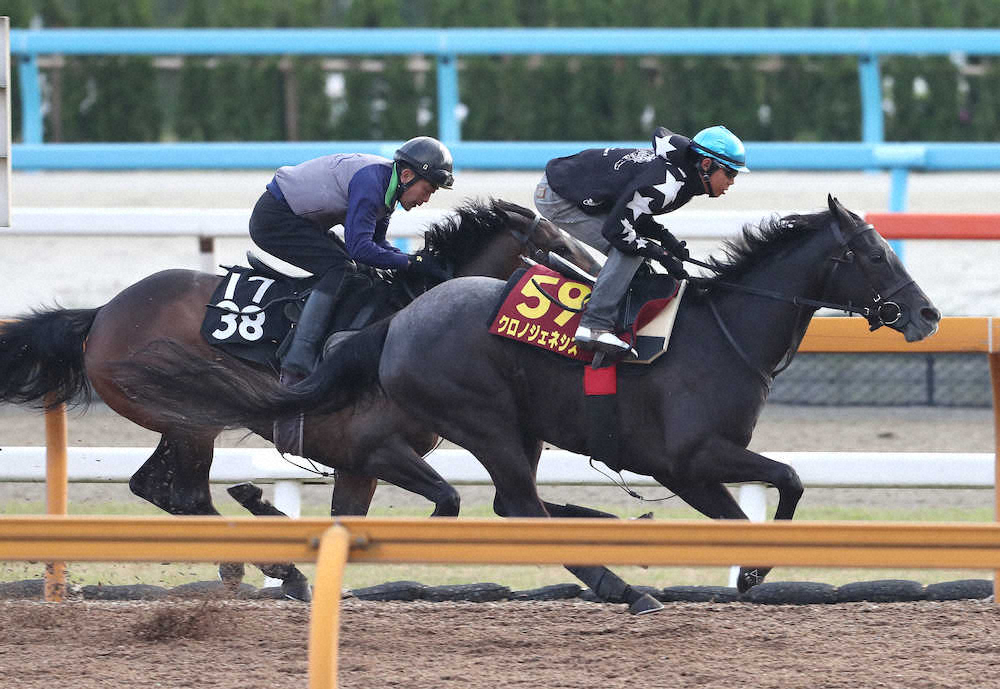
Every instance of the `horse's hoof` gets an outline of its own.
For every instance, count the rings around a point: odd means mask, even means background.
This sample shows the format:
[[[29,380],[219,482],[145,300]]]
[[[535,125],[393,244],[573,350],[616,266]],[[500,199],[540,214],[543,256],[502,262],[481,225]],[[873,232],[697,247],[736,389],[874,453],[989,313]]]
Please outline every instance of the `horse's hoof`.
[[[312,598],[310,585],[305,576],[297,572],[298,577],[294,575],[282,581],[281,589],[282,595],[286,598],[307,603],[311,602]]]
[[[243,580],[245,572],[245,567],[243,563],[220,563],[219,568],[219,577],[222,582],[229,586],[238,586]]]
[[[629,612],[634,615],[642,615],[657,612],[663,609],[663,604],[648,594],[644,594],[629,605]]]
[[[763,582],[765,576],[768,570],[762,570],[758,568],[741,568],[737,580],[737,591],[742,594],[747,592],[753,587]]]

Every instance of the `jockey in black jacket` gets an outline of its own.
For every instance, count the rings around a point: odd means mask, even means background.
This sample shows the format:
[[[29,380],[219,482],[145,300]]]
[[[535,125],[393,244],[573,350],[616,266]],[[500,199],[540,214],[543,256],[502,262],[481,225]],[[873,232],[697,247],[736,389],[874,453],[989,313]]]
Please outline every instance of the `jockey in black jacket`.
[[[552,222],[608,256],[589,299],[576,334],[576,342],[583,348],[595,349],[619,357],[630,353],[631,347],[614,334],[617,309],[638,267],[647,257],[660,261],[671,275],[681,280],[688,276],[681,262],[689,257],[688,249],[655,218],[678,209],[696,195],[722,196],[733,183],[738,172],[748,171],[743,142],[722,125],[705,128],[690,139],[658,126],[652,137],[652,149],[605,148],[584,150],[574,155],[550,160],[536,190],[535,203],[539,211]]]

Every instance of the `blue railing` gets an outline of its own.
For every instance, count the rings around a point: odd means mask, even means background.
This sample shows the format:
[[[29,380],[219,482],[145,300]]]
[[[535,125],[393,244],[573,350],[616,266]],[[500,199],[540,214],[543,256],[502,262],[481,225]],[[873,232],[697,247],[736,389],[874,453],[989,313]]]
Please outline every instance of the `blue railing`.
[[[608,142],[462,142],[458,115],[459,97],[459,55],[540,54],[701,55],[853,55],[858,58],[862,141],[850,143],[747,143],[753,169],[801,169],[834,170],[885,169],[892,171],[891,210],[905,210],[907,171],[912,170],[1000,169],[1000,144],[885,143],[879,58],[886,55],[1000,54],[1000,29],[473,29],[48,29],[11,31],[11,53],[16,62],[21,91],[23,143],[13,146],[12,159],[15,169],[120,168],[236,168],[273,167],[340,150],[390,153],[399,142],[273,142],[174,144],[44,144],[38,55],[47,54],[217,55],[222,54],[352,55],[425,54],[436,58],[439,135],[464,167],[488,169],[539,168],[550,158]],[[647,146],[647,141],[614,143]]]

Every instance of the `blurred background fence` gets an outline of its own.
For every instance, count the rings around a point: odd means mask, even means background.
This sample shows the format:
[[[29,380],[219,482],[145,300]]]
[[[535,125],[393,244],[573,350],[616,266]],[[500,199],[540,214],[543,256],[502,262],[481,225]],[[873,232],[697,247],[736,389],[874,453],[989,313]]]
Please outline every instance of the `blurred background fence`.
[[[534,169],[584,143],[645,145],[652,128],[661,123],[686,134],[721,120],[750,143],[751,166],[759,169],[892,170],[890,210],[905,210],[908,170],[1000,170],[1000,1],[842,0],[734,0],[724,3],[594,0],[414,0],[404,3],[387,0],[223,0],[211,3],[180,0],[8,0],[3,11],[12,17],[14,168],[272,167],[343,149],[388,154],[399,141],[418,134],[436,135],[451,144],[460,164],[469,167]],[[918,404],[990,406],[989,374],[983,357],[960,355],[872,355],[868,357],[805,354],[777,381],[771,400],[801,404]]]
[[[386,0],[219,0],[211,3],[179,0],[8,0],[3,4],[16,32],[33,27],[255,28],[336,27],[345,29],[478,27],[547,29],[597,27],[621,32],[610,47],[580,37],[539,36],[516,40],[494,30],[476,39],[481,49],[461,48],[462,97],[461,126],[463,139],[491,141],[644,140],[654,124],[668,124],[677,131],[692,132],[724,115],[729,127],[750,141],[853,141],[862,139],[862,93],[858,87],[858,55],[881,57],[871,74],[882,95],[873,106],[885,114],[884,134],[887,141],[995,141],[1000,119],[1000,65],[995,38],[976,45],[973,31],[954,44],[895,43],[856,29],[915,28],[954,29],[996,29],[1000,24],[1000,5],[994,0],[866,0],[731,0],[721,3],[650,0],[638,4],[611,0],[414,0],[405,3]],[[439,66],[434,59],[447,44],[411,36],[372,36],[369,54],[342,54],[335,36],[320,50],[299,46],[259,55],[166,54],[122,55],[109,43],[107,55],[53,51],[38,56],[45,95],[45,139],[52,142],[395,140],[438,132]],[[683,37],[692,28],[844,28],[830,43],[816,37],[762,37],[771,50],[744,35]],[[676,30],[646,47],[631,27],[666,27]],[[236,52],[267,52],[251,37]],[[14,107],[14,131],[22,132],[21,111]],[[15,73],[13,99],[20,104],[21,86]]]

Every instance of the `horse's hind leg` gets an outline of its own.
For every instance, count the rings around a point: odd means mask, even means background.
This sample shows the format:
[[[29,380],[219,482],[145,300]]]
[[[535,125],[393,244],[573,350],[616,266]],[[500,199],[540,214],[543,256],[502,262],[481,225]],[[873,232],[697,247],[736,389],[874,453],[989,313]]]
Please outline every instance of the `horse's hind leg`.
[[[129,480],[129,487],[133,493],[171,514],[180,515],[218,514],[212,503],[208,482],[208,468],[204,469],[203,476],[198,474],[198,468],[205,463],[204,458],[198,459],[199,455],[207,455],[207,464],[210,468],[214,433],[206,438],[187,436],[172,436],[164,434],[154,452]],[[186,476],[185,471],[192,472]]]
[[[290,599],[308,602],[312,599],[308,580],[293,563],[256,564],[265,576],[282,581],[281,590],[283,596]],[[247,482],[232,486],[226,490],[240,505],[256,516],[288,516],[262,497],[262,489],[251,482]],[[223,576],[223,566],[220,565],[220,576]]]
[[[204,454],[208,458],[207,465],[210,469],[215,432],[201,439],[183,434],[179,435],[164,434],[153,453],[133,475],[129,482],[130,491],[173,515],[219,515],[212,502],[209,486],[207,468],[199,473],[198,468],[205,465]],[[219,569],[220,577],[226,584],[234,587],[240,583],[244,575],[243,563],[221,563]]]
[[[133,475],[129,482],[129,487],[133,494],[146,500],[167,512],[171,512],[170,497],[170,488],[174,473],[174,466],[169,456],[172,449],[165,436],[161,436],[159,443],[153,453]]]

